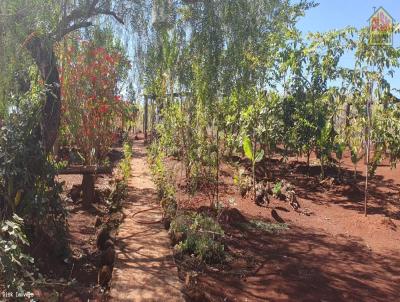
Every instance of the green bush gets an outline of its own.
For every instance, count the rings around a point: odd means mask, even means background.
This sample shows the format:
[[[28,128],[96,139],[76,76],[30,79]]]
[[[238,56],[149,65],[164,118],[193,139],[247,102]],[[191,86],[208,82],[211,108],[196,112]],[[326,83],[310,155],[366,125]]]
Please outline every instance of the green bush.
[[[160,200],[169,199],[173,200],[175,197],[175,188],[171,180],[170,175],[167,170],[164,163],[165,154],[161,151],[153,151],[156,148],[154,144],[149,148],[149,161],[154,183],[156,184],[158,196]]]
[[[109,196],[107,198],[106,202],[108,203],[109,207],[109,211],[110,213],[114,213],[120,210],[121,208],[121,202],[125,199],[128,194],[128,186],[125,180],[121,180],[115,182]]]
[[[234,176],[234,183],[238,188],[242,197],[244,197],[251,188],[252,182],[250,178],[245,174],[245,170],[242,168],[238,169],[235,175]]]
[[[120,163],[120,168],[121,170],[125,181],[127,181],[131,175],[131,161],[130,163],[133,154],[132,153],[132,145],[128,140],[124,142],[123,149],[124,157]]]
[[[161,205],[163,209],[163,218],[166,225],[165,225],[167,229],[168,229],[171,222],[174,219],[176,215],[178,206],[176,200],[173,198],[165,198],[161,200]]]
[[[29,244],[22,228],[23,226],[23,219],[14,214],[12,219],[4,221],[0,223],[0,279],[4,279],[7,290],[22,292],[25,287],[25,278],[30,275],[31,268],[34,262],[33,258],[24,253],[24,248],[28,246]]]
[[[224,246],[221,240],[224,235],[224,233],[220,225],[213,219],[204,215],[196,213],[189,214],[178,215],[171,224],[170,233],[173,238],[181,238],[180,242],[176,246],[177,250],[185,254],[193,254],[202,260],[208,263],[217,263],[223,261],[224,257],[225,257]]]
[[[28,240],[34,241],[46,234],[54,241],[48,245],[52,252],[61,257],[68,253],[68,243],[65,239],[66,227],[66,211],[62,205],[60,195],[62,188],[60,184],[55,181],[58,167],[46,153],[41,144],[41,133],[39,123],[41,113],[39,100],[26,96],[19,98],[19,105],[4,119],[0,132],[0,223],[1,227],[0,242],[1,273],[8,286],[16,286],[23,283],[12,283],[19,278],[23,279],[33,268],[31,258],[23,252],[28,244]],[[26,238],[27,230],[30,230],[28,238]]]
[[[272,189],[272,192],[275,197],[281,196],[280,195],[282,191],[283,184],[282,181],[280,181],[276,183]]]
[[[153,179],[157,187],[158,193],[164,212],[164,219],[170,221],[169,232],[173,243],[177,243],[176,247],[178,251],[187,254],[193,254],[203,261],[210,263],[214,263],[221,262],[224,258],[224,246],[221,241],[224,233],[219,224],[211,218],[201,214],[189,213],[177,214],[177,204],[175,198],[175,188],[168,172],[165,166],[164,161],[165,155],[156,144],[152,144],[149,149],[149,161],[153,176]]]
[[[40,143],[41,137],[39,125],[38,121],[40,114],[39,108],[34,105],[24,103],[18,110],[9,116],[0,130],[0,210],[3,217],[10,218],[14,212],[25,218],[30,217],[31,220],[40,221],[47,215],[53,215],[57,216],[65,214],[61,205],[59,194],[61,191],[61,186],[55,182],[56,169],[54,164],[49,160]]]
[[[187,234],[189,231],[191,225],[192,225],[194,217],[194,214],[187,214],[183,213],[178,215],[177,215],[175,219],[172,221],[170,231],[169,231],[171,235],[176,235],[174,234],[182,233]]]

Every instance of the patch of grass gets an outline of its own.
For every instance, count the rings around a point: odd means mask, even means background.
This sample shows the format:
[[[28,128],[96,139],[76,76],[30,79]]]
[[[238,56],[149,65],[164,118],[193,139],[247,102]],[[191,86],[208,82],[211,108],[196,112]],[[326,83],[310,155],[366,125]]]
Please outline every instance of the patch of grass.
[[[245,229],[250,230],[252,229],[264,231],[273,234],[277,234],[288,230],[289,228],[288,224],[284,223],[274,223],[266,222],[259,220],[250,220],[250,222],[248,223],[244,223],[240,224],[241,227]]]
[[[172,221],[170,231],[169,230],[171,237],[175,238],[177,242],[176,249],[183,254],[194,255],[206,263],[218,263],[222,262],[225,256],[224,246],[220,239],[225,235],[220,225],[213,219],[204,215],[195,213],[180,214]]]

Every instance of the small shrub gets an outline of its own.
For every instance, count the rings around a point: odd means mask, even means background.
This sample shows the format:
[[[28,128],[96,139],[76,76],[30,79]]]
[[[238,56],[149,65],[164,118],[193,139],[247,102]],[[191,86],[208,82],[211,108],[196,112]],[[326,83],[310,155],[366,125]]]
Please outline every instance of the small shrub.
[[[164,212],[164,219],[168,221],[169,231],[172,240],[179,252],[186,254],[193,254],[203,261],[210,263],[221,262],[224,258],[224,246],[220,240],[224,234],[223,230],[215,220],[202,214],[192,213],[176,214],[178,207],[175,198],[175,188],[164,163],[165,154],[159,148],[156,144],[152,144],[149,148],[149,161],[154,181],[157,187],[158,193]]]
[[[124,180],[121,181],[119,181],[115,182],[115,185],[107,199],[107,203],[109,204],[109,211],[110,213],[114,213],[118,211],[121,207],[121,203],[126,197],[128,193],[127,189],[129,188]]]
[[[213,219],[201,214],[194,213],[192,214],[186,214],[178,215],[171,225],[170,233],[173,238],[181,238],[180,242],[176,245],[177,250],[185,254],[193,254],[203,261],[210,263],[217,263],[222,261],[225,255],[223,242],[222,244],[221,239],[223,237],[224,233],[220,225]]]
[[[169,231],[173,244],[177,244],[186,239],[185,236],[189,233],[190,227],[193,221],[193,214],[179,214],[172,220]]]
[[[14,213],[12,220],[3,221],[0,226],[0,279],[4,279],[7,290],[22,292],[25,287],[25,280],[27,276],[31,276],[31,272],[33,268],[33,258],[25,254],[24,250],[29,244],[25,235],[22,229],[23,225],[23,220]]]
[[[132,156],[132,146],[130,142],[128,141],[126,141],[123,146],[123,149],[124,157],[121,162],[120,164],[120,168],[121,170],[125,181],[127,181],[131,175],[131,161],[130,163]]]
[[[56,170],[63,165],[55,163],[52,157],[45,152],[41,144],[42,136],[40,131],[41,101],[41,94],[35,96],[34,92],[18,97],[18,105],[12,113],[4,120],[0,129],[0,228],[0,276],[13,291],[23,286],[23,282],[32,267],[32,258],[23,252],[27,250],[28,240],[36,245],[43,235],[53,240],[48,243],[48,251],[58,256],[63,256],[69,253],[68,243],[66,239],[66,212],[62,204],[60,196],[63,187],[55,181]]]
[[[279,196],[281,194],[282,190],[282,185],[283,185],[281,181],[280,181],[276,183],[272,189],[272,192],[275,197]]]
[[[238,169],[238,170],[234,177],[234,183],[238,188],[242,197],[244,197],[250,189],[251,187],[251,179],[246,175],[245,174],[245,170],[243,169]]]
[[[158,196],[160,200],[169,199],[174,199],[175,193],[175,188],[171,180],[170,175],[167,170],[164,163],[164,158],[165,156],[163,152],[160,152],[156,154],[153,154],[154,151],[150,151],[149,161],[154,183],[156,184]],[[152,150],[152,147],[149,148]]]
[[[160,180],[157,187],[158,189],[158,195],[161,200],[166,199],[174,199],[175,193],[175,188],[169,181],[164,178],[162,179],[160,179]]]
[[[41,223],[47,218],[52,215],[51,220],[56,216],[65,214],[59,195],[61,191],[61,186],[55,182],[56,168],[53,161],[47,155],[40,144],[41,136],[39,129],[39,125],[40,109],[33,99],[31,104],[30,100],[21,99],[21,104],[17,111],[11,114],[4,123],[0,130],[0,211],[2,217],[9,218],[15,213],[24,218],[30,217],[30,220]]]
[[[176,200],[172,198],[165,198],[161,200],[161,205],[163,209],[163,218],[166,229],[169,229],[170,225],[170,224],[175,217],[176,215],[178,206]]]

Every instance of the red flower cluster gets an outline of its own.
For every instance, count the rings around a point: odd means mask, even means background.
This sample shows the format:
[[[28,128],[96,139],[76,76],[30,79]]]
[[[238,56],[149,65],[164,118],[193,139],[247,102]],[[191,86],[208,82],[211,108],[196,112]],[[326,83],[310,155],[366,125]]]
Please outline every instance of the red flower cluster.
[[[62,109],[63,114],[62,119],[62,132],[66,139],[70,144],[77,145],[84,154],[88,161],[95,149],[96,159],[101,159],[107,152],[113,140],[113,134],[115,126],[116,115],[119,111],[122,98],[116,92],[118,89],[119,71],[122,65],[128,67],[129,63],[122,54],[116,51],[109,51],[100,47],[96,47],[90,42],[85,41],[79,43],[77,47],[73,47],[69,46],[64,56],[63,65],[60,69],[61,81]]]

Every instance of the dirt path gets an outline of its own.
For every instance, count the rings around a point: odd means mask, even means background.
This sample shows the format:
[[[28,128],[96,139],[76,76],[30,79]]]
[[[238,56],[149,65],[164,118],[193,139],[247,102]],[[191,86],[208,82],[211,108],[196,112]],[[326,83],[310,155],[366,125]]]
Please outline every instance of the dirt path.
[[[143,141],[135,141],[133,159],[131,163],[132,169],[132,176],[129,182],[129,197],[123,208],[124,218],[117,235],[117,259],[115,264],[111,286],[110,301],[184,301],[181,291],[181,287],[176,266],[173,259],[168,235],[160,221],[162,213],[157,201],[157,197],[154,184],[152,181],[146,157],[146,151]]]

